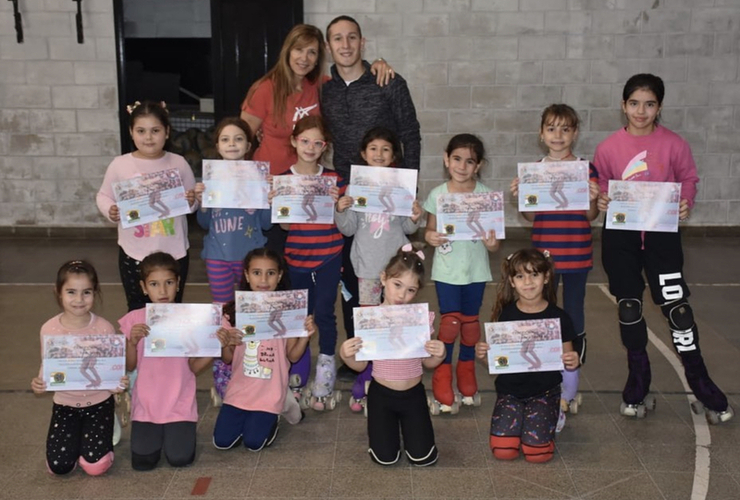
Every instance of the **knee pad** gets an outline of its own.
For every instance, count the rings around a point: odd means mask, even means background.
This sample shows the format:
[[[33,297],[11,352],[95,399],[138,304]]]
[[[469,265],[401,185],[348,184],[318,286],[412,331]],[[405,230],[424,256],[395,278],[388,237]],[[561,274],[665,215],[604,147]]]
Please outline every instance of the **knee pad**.
[[[408,459],[412,465],[420,467],[431,465],[437,462],[438,456],[438,450],[434,444],[426,456],[419,458],[414,458],[406,451]]]
[[[380,465],[387,466],[393,465],[399,460],[400,454],[400,450],[397,451],[395,458],[391,458],[384,460],[382,460],[377,456],[372,448],[368,448],[368,452],[372,461]]]
[[[461,321],[458,313],[447,313],[442,315],[440,322],[440,325],[438,339],[439,340],[447,344],[454,343],[456,339],[460,334],[461,330]]]
[[[642,304],[641,300],[633,298],[624,298],[618,300],[618,310],[619,322],[623,325],[632,325],[642,321]]]
[[[94,463],[88,462],[85,458],[81,457],[78,460],[81,467],[89,476],[96,476],[104,474],[112,465],[114,461],[114,454],[112,451],[104,455],[101,459]]]
[[[698,352],[698,330],[695,323],[692,309],[689,303],[685,299],[678,302],[662,305],[661,310],[668,320],[669,325],[672,335],[672,339],[674,347],[679,354]]]
[[[552,459],[554,452],[554,442],[550,441],[547,445],[541,446],[535,446],[522,444],[522,450],[526,461],[533,463],[545,463]]]
[[[479,319],[478,314],[474,316],[462,316],[461,321],[461,344],[468,346],[474,346],[480,339],[481,333]]]
[[[490,445],[494,457],[500,460],[512,460],[518,458],[521,441],[520,437],[505,437],[492,435],[490,438]]]
[[[685,331],[690,329],[695,325],[692,308],[686,300],[682,300],[677,303],[672,303],[661,306],[661,310],[668,320],[670,329],[674,331]]]

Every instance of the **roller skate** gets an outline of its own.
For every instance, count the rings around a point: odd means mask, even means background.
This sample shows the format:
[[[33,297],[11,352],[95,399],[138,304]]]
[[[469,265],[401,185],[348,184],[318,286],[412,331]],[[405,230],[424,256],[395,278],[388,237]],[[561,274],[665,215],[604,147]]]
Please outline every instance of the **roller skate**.
[[[359,374],[357,376],[353,384],[351,396],[349,400],[349,406],[352,412],[357,412],[363,411],[365,416],[367,416],[367,394],[370,382],[372,371],[372,364],[368,363],[367,367]]]
[[[299,360],[291,365],[289,377],[289,386],[296,401],[298,401],[300,409],[305,410],[310,407],[310,391],[305,387],[308,381],[310,369],[310,349],[308,346],[306,350]]]
[[[457,385],[461,395],[460,401],[462,405],[471,406],[480,406],[481,402],[481,398],[478,389],[475,372],[475,360],[459,361],[456,368]]]
[[[691,403],[692,411],[697,414],[704,414],[708,423],[714,425],[732,420],[735,411],[729,405],[725,395],[710,378],[702,357],[698,355],[682,357],[686,378],[697,400]],[[714,410],[711,408],[724,408],[724,410]]]
[[[656,398],[648,394],[651,381],[651,373],[649,357],[645,350],[627,350],[629,375],[622,394],[623,400],[620,406],[620,413],[624,416],[643,418],[647,415],[648,410],[653,411],[656,406]]]
[[[294,425],[302,421],[305,416],[305,414],[302,409],[298,400],[294,396],[292,389],[288,387],[283,409],[281,415],[286,421],[292,425]]]
[[[729,421],[734,417],[734,411],[731,406],[727,406],[726,410],[722,411],[715,411],[705,407],[700,401],[696,400],[691,403],[691,408],[694,413],[698,415],[704,414],[707,421],[710,425],[715,425]]]
[[[115,394],[114,398],[116,410],[116,419],[121,428],[128,426],[130,420],[131,402],[131,396],[129,390],[126,390],[120,393]]]
[[[458,414],[460,405],[460,396],[454,393],[452,386],[452,365],[448,363],[443,363],[435,369],[432,380],[433,396],[428,396],[427,401],[431,415],[438,415],[444,413]]]
[[[223,403],[223,398],[229,381],[230,381],[232,372],[231,365],[227,364],[220,360],[216,359],[213,363],[213,371],[214,385],[211,389],[211,400],[214,407],[220,407]]]
[[[334,389],[336,374],[335,359],[333,355],[319,354],[317,361],[316,372],[314,382],[310,391],[310,407],[317,411],[323,411],[326,409],[333,410],[341,399],[341,392]]]
[[[577,414],[582,403],[582,397],[581,393],[577,393],[575,397],[569,401],[561,398],[560,403],[560,407],[562,412],[566,413]]]

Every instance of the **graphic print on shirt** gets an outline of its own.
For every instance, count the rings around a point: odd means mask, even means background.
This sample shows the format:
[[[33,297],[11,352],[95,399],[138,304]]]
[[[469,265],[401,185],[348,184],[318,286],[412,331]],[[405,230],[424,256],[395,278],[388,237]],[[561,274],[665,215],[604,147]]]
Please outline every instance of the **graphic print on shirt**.
[[[135,226],[134,236],[137,238],[144,238],[162,236],[176,236],[175,221],[174,217],[166,219],[155,221],[148,224]]]
[[[649,171],[647,161],[646,161],[648,154],[647,150],[644,150],[639,153],[629,161],[627,166],[622,174],[622,180],[636,179],[644,177],[649,177]]]
[[[272,376],[273,369],[268,366],[274,364],[275,360],[275,354],[272,347],[265,347],[260,353],[260,347],[261,341],[249,341],[245,343],[245,350],[243,360],[243,372],[245,376],[260,379],[270,379]]]
[[[293,117],[293,123],[295,123],[302,118],[309,116],[310,111],[318,107],[318,103],[305,107],[296,106],[295,111]]]
[[[384,232],[390,230],[390,224],[389,224],[393,217],[386,213],[363,213],[364,217],[361,219],[362,229],[366,229],[373,234],[373,238],[377,239],[381,238]]]

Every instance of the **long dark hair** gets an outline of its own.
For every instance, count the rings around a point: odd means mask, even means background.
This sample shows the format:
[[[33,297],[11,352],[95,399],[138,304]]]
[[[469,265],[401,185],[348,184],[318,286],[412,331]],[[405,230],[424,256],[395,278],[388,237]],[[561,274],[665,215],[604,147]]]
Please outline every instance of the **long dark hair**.
[[[554,285],[554,265],[550,258],[537,249],[533,248],[528,248],[517,251],[505,258],[501,267],[501,280],[497,289],[497,298],[493,308],[492,321],[497,321],[503,309],[517,300],[517,295],[510,280],[520,272],[529,273],[537,272],[545,275],[545,282],[543,292],[543,298],[552,304],[556,304],[556,289]]]

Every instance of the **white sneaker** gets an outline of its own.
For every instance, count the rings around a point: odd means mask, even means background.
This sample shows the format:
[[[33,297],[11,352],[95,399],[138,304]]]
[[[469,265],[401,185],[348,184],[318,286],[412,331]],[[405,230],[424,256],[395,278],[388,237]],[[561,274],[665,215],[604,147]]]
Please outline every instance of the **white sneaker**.
[[[565,426],[566,418],[565,412],[561,409],[560,408],[559,413],[558,420],[556,426],[556,433],[560,433],[564,427]]]

